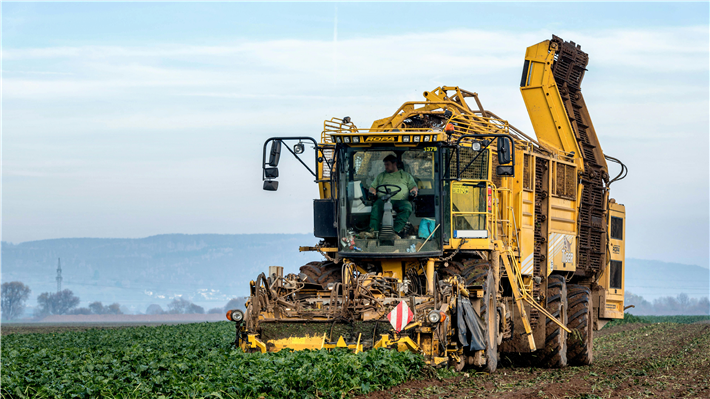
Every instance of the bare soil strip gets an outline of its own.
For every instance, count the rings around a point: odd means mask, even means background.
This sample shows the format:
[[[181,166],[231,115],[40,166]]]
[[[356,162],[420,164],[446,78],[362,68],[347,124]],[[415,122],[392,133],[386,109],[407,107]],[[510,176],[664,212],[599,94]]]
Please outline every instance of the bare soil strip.
[[[40,333],[59,333],[69,331],[83,331],[94,328],[103,329],[114,329],[143,326],[169,325],[202,322],[214,322],[226,320],[225,316],[220,314],[180,314],[176,315],[169,314],[165,315],[93,315],[49,316],[40,322],[26,323],[0,323],[0,331],[2,335],[13,334]]]
[[[697,398],[710,398],[710,324],[682,324],[660,323],[623,325],[595,333],[595,362],[592,366],[572,367],[561,369],[542,369],[509,365],[500,368],[492,375],[470,371],[466,374],[446,379],[432,379],[411,381],[389,390],[377,392],[360,398],[458,398],[578,398],[582,399],[603,398],[676,398],[680,397]]]

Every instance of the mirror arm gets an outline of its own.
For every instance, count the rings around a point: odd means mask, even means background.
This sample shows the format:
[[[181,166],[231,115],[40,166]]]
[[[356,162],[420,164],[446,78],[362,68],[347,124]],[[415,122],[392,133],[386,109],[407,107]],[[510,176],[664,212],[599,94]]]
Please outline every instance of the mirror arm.
[[[312,142],[314,145],[316,150],[314,156],[314,162],[317,170],[318,157],[319,149],[322,153],[322,151],[316,140],[311,137],[301,136],[302,137],[296,136],[292,137],[272,137],[268,139],[264,142],[263,148],[262,165],[262,180],[266,180],[265,171],[267,163],[266,156],[267,158],[267,147],[270,142],[275,141],[280,141],[298,160],[314,177],[317,177],[316,173],[301,160],[299,156],[297,156],[289,146],[284,143],[284,140],[300,140],[298,141],[306,140]]]
[[[317,178],[317,176],[315,172],[309,167],[303,161],[287,144],[282,142],[283,144],[289,151],[313,176]],[[319,152],[317,151],[316,151],[316,155]],[[317,156],[316,157],[316,163],[317,161]]]

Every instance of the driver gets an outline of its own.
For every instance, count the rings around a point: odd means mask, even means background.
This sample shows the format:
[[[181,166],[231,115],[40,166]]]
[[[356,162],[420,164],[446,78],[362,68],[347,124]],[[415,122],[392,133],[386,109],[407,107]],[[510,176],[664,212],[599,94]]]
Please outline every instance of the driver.
[[[397,168],[397,157],[391,154],[384,158],[384,163],[385,171],[379,174],[372,183],[369,189],[370,193],[379,197],[384,196],[387,190],[384,187],[377,190],[377,187],[384,184],[392,185],[400,187],[400,191],[391,198],[392,207],[397,213],[393,223],[393,228],[397,235],[401,237],[402,231],[412,212],[412,205],[408,199],[409,194],[416,196],[418,191],[414,178],[408,173]],[[380,197],[373,203],[370,219],[370,234],[379,230],[383,215],[384,209],[384,202]],[[396,190],[392,186],[389,190]]]

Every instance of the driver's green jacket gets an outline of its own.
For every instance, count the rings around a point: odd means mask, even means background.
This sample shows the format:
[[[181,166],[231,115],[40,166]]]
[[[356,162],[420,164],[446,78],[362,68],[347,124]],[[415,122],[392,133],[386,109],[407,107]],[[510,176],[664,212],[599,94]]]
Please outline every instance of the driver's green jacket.
[[[416,186],[416,182],[410,174],[399,169],[397,172],[391,173],[383,172],[378,175],[370,186],[372,188],[376,188],[381,185],[386,184],[396,185],[402,189],[390,199],[393,201],[408,199],[409,191]],[[377,193],[378,197],[382,197],[387,190],[385,188],[381,188]]]

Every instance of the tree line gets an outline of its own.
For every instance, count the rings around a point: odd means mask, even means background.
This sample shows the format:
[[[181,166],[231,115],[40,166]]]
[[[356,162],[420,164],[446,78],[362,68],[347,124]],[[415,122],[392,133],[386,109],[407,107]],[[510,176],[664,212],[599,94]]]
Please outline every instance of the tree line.
[[[111,314],[123,314],[120,308],[120,304],[116,303],[104,306],[102,302],[96,301],[89,304],[88,307],[77,307],[81,300],[71,290],[66,289],[58,292],[44,292],[37,297],[37,306],[34,316],[39,318],[51,315],[88,315]],[[29,297],[31,290],[28,286],[18,281],[2,283],[0,295],[1,301],[2,320],[10,320],[19,318],[24,312],[26,305],[25,303]]]
[[[696,298],[690,298],[687,294],[682,293],[675,297],[670,296],[662,297],[655,299],[651,302],[638,295],[636,295],[630,292],[626,292],[625,297],[625,306],[635,306],[627,311],[630,313],[636,315],[710,315],[710,302],[708,297]]]
[[[167,305],[167,310],[164,310],[159,304],[152,304],[147,307],[146,314],[152,315],[167,314],[204,314],[205,312],[204,308],[193,303],[183,298],[174,298],[172,302]],[[232,309],[244,309],[247,297],[238,297],[230,300],[224,307],[219,307],[210,309],[205,313],[210,314],[220,314]]]
[[[77,307],[80,302],[80,298],[74,295],[71,290],[66,289],[56,293],[48,292],[40,294],[37,298],[37,306],[34,316],[39,318],[51,315],[102,315],[106,314],[117,315],[124,314],[119,303],[105,305],[101,302],[97,301],[91,303],[86,307]],[[28,286],[18,281],[2,283],[0,295],[2,316],[2,320],[11,320],[19,318],[24,312],[31,290]],[[160,305],[152,304],[146,309],[146,314],[205,314],[204,308],[181,297],[177,297],[167,305],[167,310],[163,310]],[[206,313],[222,313],[229,309],[244,308],[247,298],[233,298],[222,308],[212,308]]]

